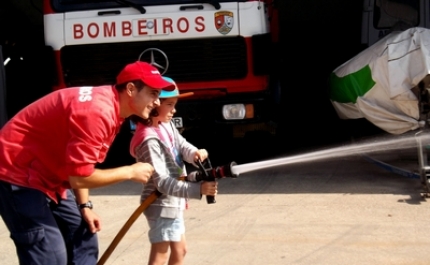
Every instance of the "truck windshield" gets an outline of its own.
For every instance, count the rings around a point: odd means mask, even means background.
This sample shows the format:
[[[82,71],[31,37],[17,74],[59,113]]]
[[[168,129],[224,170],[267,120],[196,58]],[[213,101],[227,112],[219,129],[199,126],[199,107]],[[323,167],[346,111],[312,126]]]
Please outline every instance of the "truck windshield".
[[[419,0],[376,0],[375,2],[374,23],[374,27],[378,29],[391,29],[400,26],[406,26],[410,27],[417,26],[419,22]]]
[[[164,5],[185,4],[189,4],[206,3],[210,4],[217,9],[221,8],[220,7],[220,3],[225,2],[245,2],[248,0],[238,0],[234,1],[230,0],[52,0],[51,3],[54,11],[58,12],[79,11],[100,9],[111,8],[117,8],[127,6],[135,8],[144,13],[144,7],[156,5]]]

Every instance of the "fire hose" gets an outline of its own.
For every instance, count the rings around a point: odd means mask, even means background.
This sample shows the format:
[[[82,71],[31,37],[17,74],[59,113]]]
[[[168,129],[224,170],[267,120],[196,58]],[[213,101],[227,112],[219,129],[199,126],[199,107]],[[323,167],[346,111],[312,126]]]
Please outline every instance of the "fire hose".
[[[155,190],[144,200],[132,214],[117,234],[111,243],[105,251],[99,260],[97,265],[103,265],[107,260],[110,256],[114,250],[133,224],[143,212],[148,207],[159,197],[163,194],[157,190]],[[190,173],[190,175],[184,178],[179,178],[182,180],[197,182],[202,181],[215,181],[216,179],[229,177],[234,178],[238,176],[232,173],[232,167],[236,165],[236,163],[232,161],[229,165],[213,168],[208,157],[203,164],[199,159],[198,164],[201,171],[195,171]],[[212,204],[216,202],[215,197],[213,196],[206,196],[207,203]]]
[[[100,265],[104,264],[124,236],[128,231],[131,226],[148,206],[154,202],[161,194],[158,190],[156,190],[147,197],[132,214],[125,224],[123,226],[104,253],[96,265]]]

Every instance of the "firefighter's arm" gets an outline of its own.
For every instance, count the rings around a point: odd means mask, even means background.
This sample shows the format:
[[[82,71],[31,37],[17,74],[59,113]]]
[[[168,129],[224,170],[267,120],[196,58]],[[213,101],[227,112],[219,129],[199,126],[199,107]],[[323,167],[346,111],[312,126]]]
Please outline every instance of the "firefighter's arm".
[[[137,162],[137,163],[127,166],[123,166],[115,168],[107,169],[94,169],[93,173],[89,176],[85,177],[79,176],[70,176],[69,181],[72,188],[77,189],[81,189],[96,188],[110,185],[118,183],[127,180],[131,180],[137,182],[143,183],[147,183],[147,182],[154,172],[154,168],[148,163]]]

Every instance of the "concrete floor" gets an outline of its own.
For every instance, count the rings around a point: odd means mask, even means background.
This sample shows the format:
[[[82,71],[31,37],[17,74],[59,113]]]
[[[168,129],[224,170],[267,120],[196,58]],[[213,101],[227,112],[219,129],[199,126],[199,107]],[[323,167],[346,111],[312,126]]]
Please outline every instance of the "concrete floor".
[[[205,199],[191,201],[185,216],[188,253],[184,263],[193,265],[216,264],[230,265],[245,264],[315,264],[333,265],[374,264],[429,264],[430,232],[428,228],[429,201],[421,195],[421,185],[418,179],[407,178],[382,169],[367,161],[360,156],[349,156],[341,158],[283,166],[245,173],[234,179],[219,179],[219,193],[216,204],[207,205]],[[99,234],[101,256],[138,205],[141,184],[126,182],[110,187],[95,189],[91,192],[96,212],[103,218],[103,229]],[[110,256],[105,264],[146,264],[150,247],[147,237],[148,226],[142,215],[136,221]],[[0,259],[3,264],[18,264],[13,244],[4,225],[0,222]],[[403,157],[390,155],[389,159],[402,160]]]

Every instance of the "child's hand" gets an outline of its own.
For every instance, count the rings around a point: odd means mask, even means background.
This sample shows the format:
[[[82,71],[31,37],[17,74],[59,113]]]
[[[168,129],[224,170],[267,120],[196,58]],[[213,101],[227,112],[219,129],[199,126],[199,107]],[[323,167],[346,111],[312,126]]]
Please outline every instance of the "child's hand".
[[[215,181],[203,181],[201,184],[201,194],[204,195],[215,196],[217,193],[217,187],[218,183]]]
[[[195,161],[199,160],[203,162],[203,161],[207,159],[208,155],[208,153],[206,149],[200,149],[196,151],[194,155],[194,161]]]

